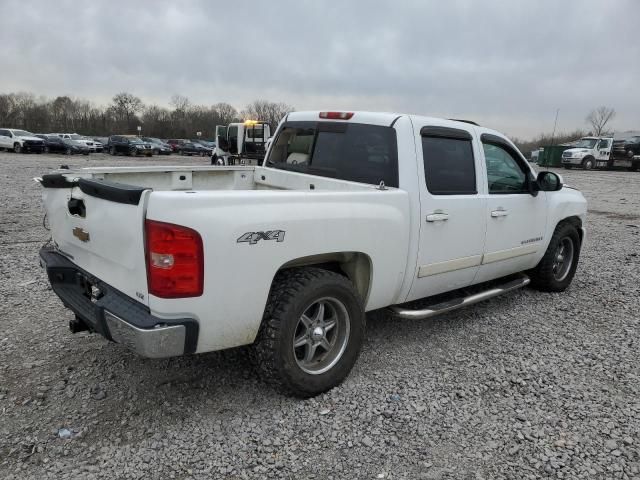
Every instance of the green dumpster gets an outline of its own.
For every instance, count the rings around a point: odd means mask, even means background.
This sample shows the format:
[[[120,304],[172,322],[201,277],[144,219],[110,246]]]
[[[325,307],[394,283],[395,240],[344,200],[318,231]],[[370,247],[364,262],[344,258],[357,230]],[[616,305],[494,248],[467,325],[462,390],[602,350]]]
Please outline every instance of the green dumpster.
[[[538,161],[538,165],[542,166],[553,167],[561,167],[562,165],[561,158],[564,151],[572,147],[568,146],[556,145],[551,146],[543,146],[540,151]]]

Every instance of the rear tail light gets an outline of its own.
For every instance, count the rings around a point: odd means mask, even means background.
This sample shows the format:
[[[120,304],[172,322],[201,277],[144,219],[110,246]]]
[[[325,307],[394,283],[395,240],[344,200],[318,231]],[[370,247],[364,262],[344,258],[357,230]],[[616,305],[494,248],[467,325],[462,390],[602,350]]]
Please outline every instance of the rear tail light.
[[[145,220],[146,244],[146,258],[149,293],[160,298],[180,298],[201,296],[203,292],[204,269],[203,246],[201,236],[195,230],[178,225],[150,220]]]
[[[325,119],[331,119],[348,120],[352,118],[354,114],[354,112],[320,112],[319,117]]]

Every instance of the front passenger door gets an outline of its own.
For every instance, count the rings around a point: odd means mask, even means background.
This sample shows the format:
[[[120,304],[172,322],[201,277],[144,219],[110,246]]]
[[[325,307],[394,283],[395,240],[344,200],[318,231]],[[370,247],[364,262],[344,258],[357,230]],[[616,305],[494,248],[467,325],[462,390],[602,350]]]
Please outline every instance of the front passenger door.
[[[535,266],[537,255],[544,247],[543,240],[545,236],[547,209],[545,192],[540,192],[534,197],[530,192],[528,186],[533,177],[533,173],[525,160],[510,143],[501,137],[491,134],[482,134],[481,139],[487,175],[486,213],[487,225],[484,256],[476,282],[482,282],[529,269]]]

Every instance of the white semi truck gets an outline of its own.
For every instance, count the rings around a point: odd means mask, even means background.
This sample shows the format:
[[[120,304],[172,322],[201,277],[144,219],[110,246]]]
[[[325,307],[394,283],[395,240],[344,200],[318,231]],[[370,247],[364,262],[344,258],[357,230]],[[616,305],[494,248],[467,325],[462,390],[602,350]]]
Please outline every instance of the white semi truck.
[[[212,165],[233,165],[237,164],[252,165],[257,165],[261,164],[266,152],[267,141],[271,135],[270,124],[261,121],[247,120],[240,123],[234,123],[224,126],[216,126],[216,147],[212,153],[211,162]]]
[[[610,136],[602,137],[592,137],[591,136],[581,138],[574,147],[566,150],[562,153],[562,164],[564,168],[569,169],[576,167],[588,170],[595,168],[606,169],[615,169],[624,168],[634,171],[640,170],[640,155],[630,155],[623,148],[621,153],[614,149],[614,137]]]

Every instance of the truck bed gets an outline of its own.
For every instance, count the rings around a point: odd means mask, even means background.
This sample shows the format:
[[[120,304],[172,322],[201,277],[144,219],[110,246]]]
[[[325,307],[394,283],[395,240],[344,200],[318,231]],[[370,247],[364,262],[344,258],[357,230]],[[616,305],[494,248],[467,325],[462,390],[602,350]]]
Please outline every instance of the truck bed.
[[[107,167],[85,168],[77,170],[59,170],[53,173],[63,175],[69,182],[81,178],[91,179],[141,187],[155,191],[181,191],[250,190],[336,190],[340,191],[353,190],[370,190],[377,187],[348,181],[314,176],[298,173],[254,166],[146,166],[144,167]]]

